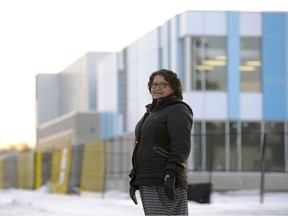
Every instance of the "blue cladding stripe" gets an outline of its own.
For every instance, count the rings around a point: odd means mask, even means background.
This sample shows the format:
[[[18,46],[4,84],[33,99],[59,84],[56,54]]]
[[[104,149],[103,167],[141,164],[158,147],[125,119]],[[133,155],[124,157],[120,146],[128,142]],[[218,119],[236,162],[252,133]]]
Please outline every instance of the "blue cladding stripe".
[[[274,13],[264,12],[263,15],[263,36],[274,36],[278,37],[281,36],[283,37],[286,33],[286,19],[285,21],[286,14],[282,13]]]
[[[228,55],[227,61],[228,59],[227,66],[227,72],[228,78],[227,76],[228,96],[228,112],[229,119],[239,119],[240,117],[240,85],[239,64],[240,66],[239,57],[240,44],[239,33],[239,13],[237,12],[229,12],[228,15],[228,42],[227,57]]]
[[[285,93],[286,103],[286,120],[288,120],[288,14],[286,14],[286,19],[285,17],[286,22],[285,29],[285,35],[286,47],[285,51],[286,49],[285,56],[285,65],[286,77],[285,76],[286,83],[285,81],[286,89]]]
[[[265,120],[283,120],[287,115],[287,85],[286,78],[287,74],[286,67],[286,54],[287,40],[285,40],[286,23],[287,23],[286,16],[283,14],[267,13],[263,13],[263,51],[262,49],[263,57],[263,95],[264,117]]]
[[[109,112],[104,112],[100,114],[100,139],[108,139],[112,137],[113,133],[113,114]]]
[[[268,82],[264,84],[264,90],[263,88],[264,94],[264,119],[267,120],[281,120],[285,119],[287,108],[286,108],[284,95],[286,87],[284,82],[280,83],[274,83]]]
[[[263,40],[263,55],[264,69],[263,67],[264,81],[269,80],[284,80],[286,76],[285,75],[285,45],[286,43],[283,37],[281,38],[277,38],[265,37],[264,35]]]

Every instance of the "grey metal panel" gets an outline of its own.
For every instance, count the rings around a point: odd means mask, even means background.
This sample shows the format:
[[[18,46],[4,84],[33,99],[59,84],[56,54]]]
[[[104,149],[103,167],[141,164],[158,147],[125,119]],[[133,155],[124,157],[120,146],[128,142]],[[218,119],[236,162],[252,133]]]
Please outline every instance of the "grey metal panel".
[[[108,165],[106,173],[106,185],[105,190],[127,189],[129,180],[128,174],[129,174],[131,167],[131,160],[130,147],[134,142],[134,137],[130,136],[115,138],[108,143],[109,149],[108,156],[107,161],[108,159]]]
[[[18,188],[18,155],[6,155],[8,156],[4,158],[3,163],[4,181],[3,187],[6,188]]]

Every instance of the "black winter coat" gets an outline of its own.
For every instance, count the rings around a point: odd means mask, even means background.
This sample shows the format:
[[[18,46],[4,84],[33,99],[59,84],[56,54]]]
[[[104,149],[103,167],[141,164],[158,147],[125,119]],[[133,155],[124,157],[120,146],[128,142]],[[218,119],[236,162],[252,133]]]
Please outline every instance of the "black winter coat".
[[[130,184],[138,188],[139,185],[156,185],[163,186],[166,173],[172,173],[176,179],[175,187],[187,189],[187,161],[191,148],[191,132],[193,121],[193,113],[191,108],[184,102],[174,96],[164,98],[154,99],[152,104],[146,106],[147,111],[137,124],[135,130],[135,137],[136,142],[132,158],[133,169],[129,175],[131,179]]]

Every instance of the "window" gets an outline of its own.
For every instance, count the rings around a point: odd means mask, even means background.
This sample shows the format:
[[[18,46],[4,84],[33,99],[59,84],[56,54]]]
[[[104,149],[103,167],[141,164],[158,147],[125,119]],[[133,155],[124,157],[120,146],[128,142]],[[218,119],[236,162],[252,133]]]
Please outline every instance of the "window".
[[[195,170],[197,171],[201,171],[202,169],[202,137],[201,122],[195,122],[193,126],[194,127],[193,142],[194,154]]]
[[[206,125],[206,156],[207,170],[209,170],[224,171],[226,166],[225,165],[225,123],[223,122],[207,122]]]
[[[239,68],[241,80],[241,91],[244,92],[260,92],[261,90],[261,42],[260,38],[244,37],[241,38],[240,59],[240,68]]]
[[[192,89],[197,90],[221,90],[225,91],[227,89],[226,80],[226,70],[227,72],[226,65],[226,37],[216,37],[211,36],[207,37],[192,37],[192,83]]]
[[[267,122],[263,123],[259,122],[242,122],[232,121],[228,123],[226,132],[225,122],[217,121],[213,122],[195,122],[193,126],[192,142],[193,152],[192,160],[194,165],[192,169],[195,171],[246,171],[259,172],[261,169],[262,161],[261,147],[264,140],[264,132],[260,125],[265,126],[266,140],[266,171],[271,172],[285,172],[285,126],[284,122]]]
[[[243,122],[241,125],[241,133],[242,157],[242,171],[259,171],[261,166],[261,153],[260,155],[261,149],[261,143],[260,123],[250,122]]]
[[[229,142],[230,158],[230,162],[229,167],[230,165],[230,170],[236,171],[238,166],[237,165],[238,158],[237,143],[238,137],[237,126],[237,122],[230,122],[229,127]]]
[[[192,79],[192,89],[196,90],[200,90],[203,89],[202,86],[201,69],[198,65],[202,65],[202,59],[201,55],[202,51],[201,38],[199,37],[193,37],[192,40]]]
[[[284,172],[285,170],[285,161],[284,132],[284,125],[283,123],[271,122],[267,122],[266,124],[265,122],[266,142],[266,170],[269,171],[273,171],[277,172],[279,171]]]

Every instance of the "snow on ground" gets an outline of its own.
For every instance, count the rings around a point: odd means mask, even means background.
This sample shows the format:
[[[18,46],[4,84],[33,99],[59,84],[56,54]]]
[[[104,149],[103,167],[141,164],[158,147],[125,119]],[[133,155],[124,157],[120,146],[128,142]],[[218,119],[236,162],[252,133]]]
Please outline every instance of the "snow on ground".
[[[102,197],[71,195],[50,194],[46,186],[40,189],[33,191],[29,190],[9,189],[0,189],[0,216],[83,216],[106,215],[121,215],[130,216],[144,215],[139,194],[137,194],[139,204],[135,205],[129,198],[128,192],[111,191],[105,193]],[[211,204],[199,204],[189,200],[189,215],[193,216],[210,215],[231,215],[229,216],[243,215],[247,216],[252,215],[265,215],[269,216],[278,215],[288,215],[288,192],[276,192],[270,193],[266,192],[264,195],[264,201],[261,205],[260,200],[259,191],[232,191],[224,193],[213,192],[211,196]]]

